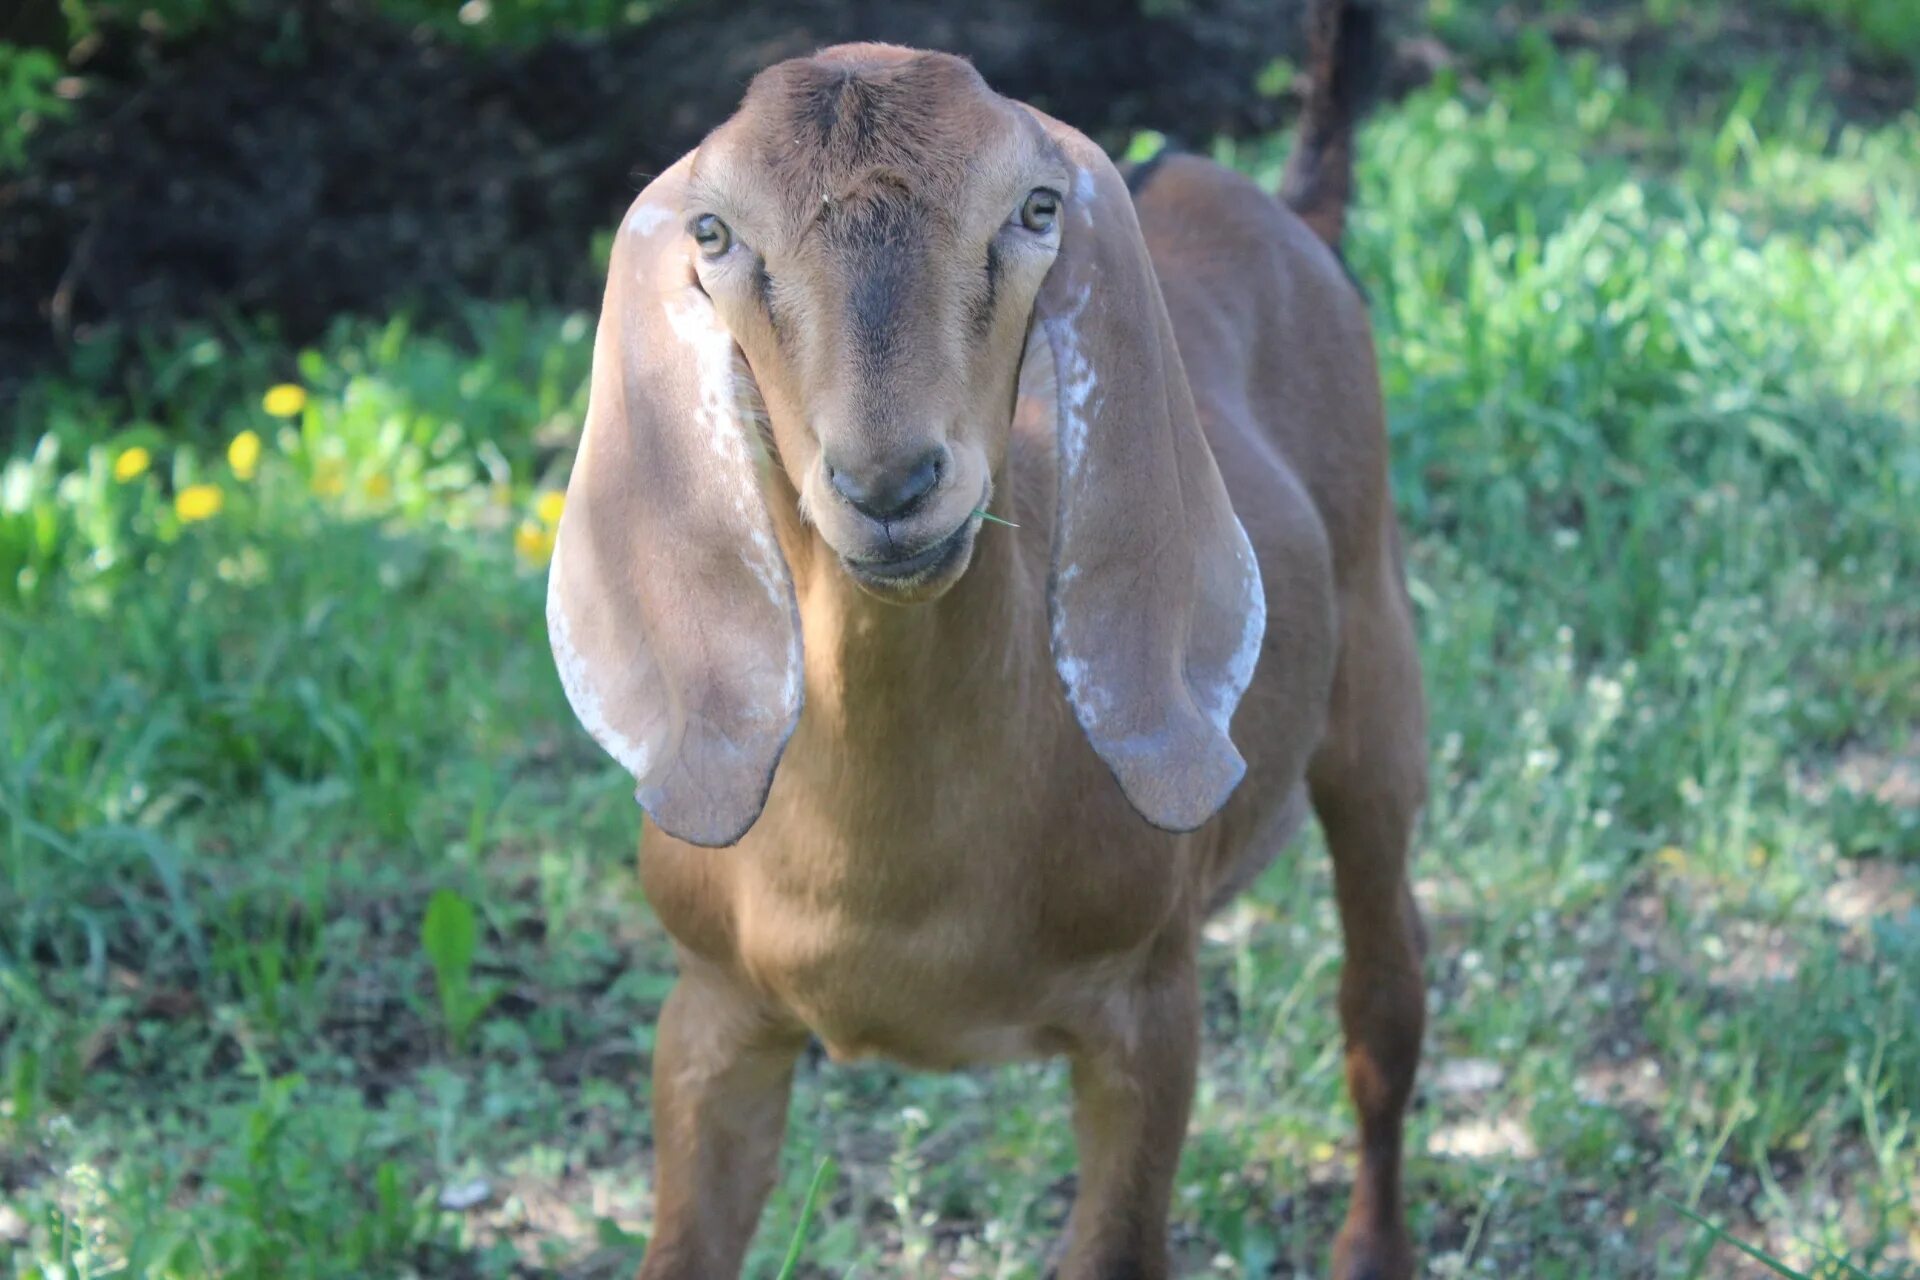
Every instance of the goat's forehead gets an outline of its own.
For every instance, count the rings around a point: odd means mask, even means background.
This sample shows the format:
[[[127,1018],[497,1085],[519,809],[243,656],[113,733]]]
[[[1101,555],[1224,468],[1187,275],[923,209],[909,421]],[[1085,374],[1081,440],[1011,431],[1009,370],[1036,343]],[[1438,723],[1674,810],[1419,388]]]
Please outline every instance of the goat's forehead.
[[[1046,156],[1052,145],[1023,109],[992,91],[969,63],[949,55],[867,45],[838,47],[773,66],[755,78],[738,113],[703,143],[694,170],[702,185],[753,186],[762,197],[775,199],[789,218],[806,218],[823,203],[905,199],[929,208],[954,209],[965,205],[970,184],[1020,169]]]

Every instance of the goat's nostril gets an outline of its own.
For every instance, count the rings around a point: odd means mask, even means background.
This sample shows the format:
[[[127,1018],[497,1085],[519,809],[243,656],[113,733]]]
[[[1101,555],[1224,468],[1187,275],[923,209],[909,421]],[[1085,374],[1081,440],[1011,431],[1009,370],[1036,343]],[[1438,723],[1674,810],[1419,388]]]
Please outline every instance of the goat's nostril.
[[[857,510],[875,520],[887,520],[905,515],[919,505],[936,486],[945,467],[946,451],[937,446],[905,464],[883,464],[869,468],[843,467],[828,461],[827,475],[835,491]]]

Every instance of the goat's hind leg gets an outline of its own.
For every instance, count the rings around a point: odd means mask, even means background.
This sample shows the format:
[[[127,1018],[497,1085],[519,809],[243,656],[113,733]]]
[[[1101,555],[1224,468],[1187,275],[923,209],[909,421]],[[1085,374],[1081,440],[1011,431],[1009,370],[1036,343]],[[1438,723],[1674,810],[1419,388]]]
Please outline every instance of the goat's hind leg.
[[[1410,612],[1397,580],[1384,575],[1372,597],[1343,617],[1343,641],[1326,738],[1308,773],[1312,799],[1330,848],[1346,954],[1339,990],[1339,1010],[1346,1042],[1346,1077],[1360,1126],[1360,1146],[1353,1200],[1334,1251],[1334,1280],[1410,1280],[1416,1270],[1402,1202],[1401,1169],[1404,1113],[1413,1089],[1424,1024],[1423,933],[1408,881],[1409,842],[1426,794],[1425,712]]]
[[[653,1102],[656,1172],[655,1228],[638,1280],[727,1280],[738,1276],[765,1199],[775,1179],[786,1120],[794,1062],[805,1043],[804,1032],[777,1019],[759,1000],[704,962],[683,955],[681,976],[664,1005],[656,1033]]]

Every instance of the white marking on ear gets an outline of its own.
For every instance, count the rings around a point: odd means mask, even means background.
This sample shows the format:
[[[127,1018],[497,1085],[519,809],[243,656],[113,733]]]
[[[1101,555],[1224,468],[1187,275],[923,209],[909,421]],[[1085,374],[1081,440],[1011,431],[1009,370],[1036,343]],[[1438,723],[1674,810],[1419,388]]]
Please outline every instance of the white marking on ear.
[[[1256,557],[1243,525],[1236,514],[1233,519],[1238,537],[1234,555],[1240,566],[1243,589],[1243,628],[1237,645],[1218,684],[1210,689],[1196,689],[1195,694],[1201,708],[1224,734],[1228,732],[1234,711],[1252,680],[1265,630],[1266,606],[1263,583]]]
[[[562,571],[559,545],[557,543],[550,566],[546,611],[550,643],[564,691],[576,717],[592,738],[636,778],[645,776],[650,763],[650,750],[646,744],[629,739],[608,721],[600,695],[594,686],[588,666],[572,641],[570,621],[560,598]]]
[[[1108,707],[1110,700],[1096,682],[1092,680],[1083,661],[1070,653],[1064,643],[1060,627],[1053,628],[1053,645],[1056,667],[1064,683],[1077,718],[1085,729],[1092,730]]]
[[[628,220],[627,227],[631,233],[641,236],[651,235],[662,223],[669,221],[674,217],[672,211],[661,205],[648,203],[634,209]]]
[[[759,396],[750,379],[741,377],[742,360],[731,335],[705,301],[669,296],[662,304],[675,336],[686,346],[697,371],[700,398],[696,413],[709,447],[727,463],[723,469],[741,482],[728,497],[751,541],[740,549],[741,559],[778,610],[791,608],[785,559],[773,535],[761,495],[747,487],[757,484],[760,471],[756,445],[748,437],[748,425],[759,410]],[[781,714],[789,716],[799,700],[802,663],[800,628],[794,627],[788,653]]]
[[[1088,426],[1101,407],[1098,376],[1094,366],[1081,347],[1076,322],[1090,301],[1091,287],[1083,283],[1069,308],[1044,322],[1052,352],[1059,409],[1057,419],[1058,447],[1063,469],[1062,486],[1084,482]],[[1062,614],[1056,613],[1051,626],[1051,645],[1055,663],[1080,723],[1091,731],[1107,708],[1108,698],[1089,676],[1085,663],[1071,649]],[[1061,524],[1055,536],[1064,541],[1073,504],[1063,502],[1056,518]],[[1080,572],[1079,565],[1070,562],[1056,569],[1061,584],[1072,581]]]
[[[1095,367],[1081,347],[1076,323],[1091,299],[1091,286],[1082,284],[1069,309],[1044,321],[1051,344],[1060,405],[1058,426],[1060,451],[1065,462],[1068,480],[1078,480],[1084,463],[1089,420],[1099,412],[1100,404],[1093,399],[1100,385]]]

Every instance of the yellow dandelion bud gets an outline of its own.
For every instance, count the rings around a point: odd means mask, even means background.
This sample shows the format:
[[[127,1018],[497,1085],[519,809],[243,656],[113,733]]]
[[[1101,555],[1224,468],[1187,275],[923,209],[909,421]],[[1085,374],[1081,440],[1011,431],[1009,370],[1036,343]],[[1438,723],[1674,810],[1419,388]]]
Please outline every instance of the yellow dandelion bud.
[[[269,414],[276,417],[289,418],[296,416],[304,409],[308,397],[304,388],[296,384],[279,384],[269,389],[263,398],[263,409]]]
[[[345,491],[345,466],[339,459],[323,458],[315,462],[310,482],[311,491],[320,496],[338,496]]]
[[[113,474],[116,481],[123,484],[131,482],[147,472],[151,463],[151,456],[149,450],[140,446],[132,446],[122,451],[116,458],[113,465]]]
[[[551,557],[554,544],[554,533],[550,528],[527,520],[517,527],[514,538],[515,550],[525,562],[535,566],[545,565]]]
[[[191,523],[208,519],[218,514],[224,507],[224,493],[217,485],[203,483],[188,486],[180,490],[176,496],[174,505],[176,514],[183,523]]]
[[[258,434],[251,430],[244,430],[231,441],[227,454],[230,466],[237,478],[243,481],[250,481],[256,473],[262,450],[262,443]]]
[[[565,506],[565,496],[563,492],[550,491],[542,494],[537,499],[535,508],[538,518],[550,528],[557,526]]]
[[[367,478],[364,484],[364,491],[369,498],[378,501],[383,501],[392,495],[393,487],[391,478],[384,473],[375,473]]]

